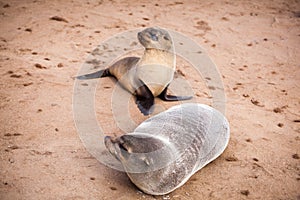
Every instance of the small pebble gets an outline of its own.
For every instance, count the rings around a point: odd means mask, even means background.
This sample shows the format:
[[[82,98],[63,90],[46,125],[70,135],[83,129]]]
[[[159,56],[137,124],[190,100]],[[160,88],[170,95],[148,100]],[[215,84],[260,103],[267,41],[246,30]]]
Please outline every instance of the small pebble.
[[[8,148],[12,150],[18,149],[20,148],[16,145],[11,145],[13,146],[8,146]]]
[[[244,196],[248,196],[250,194],[249,190],[241,190],[241,194],[246,195]]]
[[[57,16],[54,16],[49,19],[52,20],[62,22],[68,23],[69,22],[65,19],[61,17]]]
[[[170,196],[168,195],[164,195],[163,198],[163,200],[169,200],[170,198]]]
[[[252,143],[251,142],[253,141],[249,138],[245,140],[247,141],[246,142]]]
[[[25,87],[33,84],[33,82],[28,82],[30,83],[24,83],[23,86],[25,86]]]
[[[46,67],[41,65],[42,64],[36,63],[34,66],[37,68],[42,69],[46,69]]]
[[[278,108],[274,108],[273,111],[273,112],[277,113],[281,113],[283,110],[281,108],[277,107]]]
[[[16,78],[21,78],[22,76],[23,75],[13,74],[9,77]]]
[[[115,191],[116,189],[117,191],[117,188],[112,186],[108,188],[110,188],[110,189]]]
[[[277,126],[281,128],[282,127],[285,125],[282,123],[278,123]]]
[[[234,156],[229,156],[225,158],[226,161],[231,162],[238,161],[238,159]]]
[[[299,159],[300,158],[298,154],[294,154],[293,153],[292,158],[297,159]]]

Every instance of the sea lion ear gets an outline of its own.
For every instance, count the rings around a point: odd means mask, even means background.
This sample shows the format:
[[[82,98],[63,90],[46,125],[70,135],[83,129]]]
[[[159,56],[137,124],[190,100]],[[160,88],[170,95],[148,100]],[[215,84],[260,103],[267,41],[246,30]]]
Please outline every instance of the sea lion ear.
[[[166,40],[172,40],[167,36],[162,37]]]

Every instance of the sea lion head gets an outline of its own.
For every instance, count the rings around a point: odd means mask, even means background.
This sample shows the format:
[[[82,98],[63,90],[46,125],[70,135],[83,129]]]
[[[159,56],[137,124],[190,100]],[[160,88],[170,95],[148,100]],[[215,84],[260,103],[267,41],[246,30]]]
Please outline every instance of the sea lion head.
[[[146,193],[158,195],[166,194],[177,187],[177,182],[171,179],[174,175],[169,173],[173,173],[176,167],[174,162],[179,154],[176,151],[168,141],[164,138],[134,133],[135,134],[127,134],[114,139],[109,136],[105,136],[105,144],[107,148],[122,164],[130,180],[140,189]]]
[[[157,49],[170,51],[173,47],[173,44],[172,39],[170,35],[166,30],[156,27],[149,27],[151,28],[147,28],[142,31],[138,33],[138,39],[141,44],[147,49]]]
[[[174,153],[166,143],[162,139],[153,137],[146,136],[142,134],[135,134],[133,135],[128,134],[115,138],[108,136],[105,137],[105,144],[110,153],[116,157],[122,164],[124,168],[127,173],[143,173],[157,170],[166,166],[173,161]]]

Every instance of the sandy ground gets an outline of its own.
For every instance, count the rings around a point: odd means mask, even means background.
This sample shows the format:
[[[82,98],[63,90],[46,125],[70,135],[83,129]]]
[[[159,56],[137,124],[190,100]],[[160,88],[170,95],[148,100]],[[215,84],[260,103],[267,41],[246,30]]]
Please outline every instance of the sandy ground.
[[[82,1],[0,0],[0,67],[1,71],[0,90],[0,199],[286,199],[300,199],[300,112],[300,64],[299,60],[300,50],[300,2],[296,0],[254,1],[239,0],[235,1],[163,1],[159,2],[137,1]],[[194,175],[184,186],[165,196],[154,196],[143,194],[132,184],[124,173],[110,169],[93,158],[84,147],[77,132],[73,119],[72,102],[74,77],[90,52],[99,44],[115,34],[128,30],[155,25],[175,30],[191,38],[206,50],[208,54],[216,64],[222,76],[227,97],[226,114],[231,126],[231,139],[225,152],[216,160]],[[110,101],[115,82],[107,78],[102,80],[102,88],[98,88],[102,95],[97,95],[97,117],[105,132],[121,134],[112,117]],[[203,88],[194,86],[195,98],[199,102],[206,103],[211,100],[204,84]],[[196,82],[199,77],[187,71],[184,63],[177,66],[183,73],[185,79]],[[139,114],[133,100],[131,107],[139,123],[146,118]],[[177,103],[167,103],[156,101],[168,107]],[[49,19],[55,16],[62,17],[63,21]]]

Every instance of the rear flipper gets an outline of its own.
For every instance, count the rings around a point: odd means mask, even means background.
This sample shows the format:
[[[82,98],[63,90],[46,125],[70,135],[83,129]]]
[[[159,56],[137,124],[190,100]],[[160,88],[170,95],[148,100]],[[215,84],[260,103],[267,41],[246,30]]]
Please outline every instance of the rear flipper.
[[[167,86],[158,97],[163,100],[166,101],[176,101],[187,100],[192,99],[192,96],[180,96],[168,95],[167,92],[168,86]]]
[[[110,72],[109,73],[109,69],[106,69],[102,70],[92,73],[84,75],[79,76],[75,77],[80,80],[92,79],[99,78],[103,77],[112,76]]]

